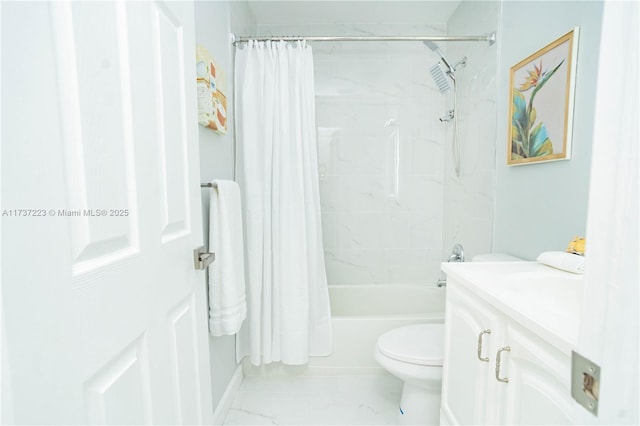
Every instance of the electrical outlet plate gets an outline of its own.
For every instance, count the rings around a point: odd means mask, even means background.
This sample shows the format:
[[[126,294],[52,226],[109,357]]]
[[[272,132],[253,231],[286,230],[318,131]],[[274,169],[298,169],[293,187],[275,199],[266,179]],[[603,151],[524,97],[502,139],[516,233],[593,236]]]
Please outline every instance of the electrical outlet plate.
[[[572,367],[571,390],[572,397],[589,412],[596,416],[598,412],[599,389],[600,383],[600,367],[583,356],[572,350]]]

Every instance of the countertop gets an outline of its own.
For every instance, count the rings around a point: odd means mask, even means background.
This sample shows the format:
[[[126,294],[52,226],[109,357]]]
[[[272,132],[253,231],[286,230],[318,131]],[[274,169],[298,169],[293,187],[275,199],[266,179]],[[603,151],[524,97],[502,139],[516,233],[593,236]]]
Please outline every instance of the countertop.
[[[537,262],[469,262],[455,263],[442,263],[442,269],[447,275],[447,287],[462,286],[507,315],[526,328],[551,344],[566,351],[575,350],[578,342],[584,283],[582,275],[562,271]]]

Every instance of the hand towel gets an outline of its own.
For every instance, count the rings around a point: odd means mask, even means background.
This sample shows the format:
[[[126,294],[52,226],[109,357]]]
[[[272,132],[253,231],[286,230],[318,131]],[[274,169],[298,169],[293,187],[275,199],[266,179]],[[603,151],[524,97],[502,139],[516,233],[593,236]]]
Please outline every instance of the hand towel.
[[[585,260],[584,256],[558,251],[551,251],[549,252],[543,252],[538,256],[537,261],[546,265],[565,271],[577,274],[584,274]]]
[[[209,249],[216,254],[216,259],[209,267],[209,318],[210,332],[213,336],[230,335],[238,332],[247,313],[245,285],[243,236],[240,189],[236,182],[224,180],[213,180],[210,199]]]

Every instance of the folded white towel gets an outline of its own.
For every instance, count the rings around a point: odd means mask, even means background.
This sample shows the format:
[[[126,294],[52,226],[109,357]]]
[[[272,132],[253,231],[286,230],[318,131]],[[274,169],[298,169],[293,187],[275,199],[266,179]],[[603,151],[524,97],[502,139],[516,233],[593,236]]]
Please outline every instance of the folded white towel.
[[[236,182],[223,180],[214,180],[210,196],[210,213],[209,246],[210,251],[215,253],[216,259],[209,267],[209,318],[210,332],[213,336],[230,335],[238,332],[247,313],[244,268],[244,256],[242,222],[240,189]]]
[[[577,274],[584,274],[585,258],[582,256],[570,253],[559,251],[552,251],[548,252],[543,252],[538,256],[537,261],[546,265],[565,271]]]

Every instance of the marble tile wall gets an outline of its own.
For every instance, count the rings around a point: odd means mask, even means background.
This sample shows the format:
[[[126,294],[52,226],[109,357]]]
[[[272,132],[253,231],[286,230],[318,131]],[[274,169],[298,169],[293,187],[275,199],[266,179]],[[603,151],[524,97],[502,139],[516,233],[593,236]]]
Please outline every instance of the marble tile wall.
[[[445,220],[445,185],[455,185],[445,171],[451,162],[446,155],[451,146],[446,141],[447,125],[437,121],[445,112],[452,97],[440,94],[428,70],[439,59],[421,43],[375,42],[313,43],[323,234],[329,284],[386,284],[403,283],[432,284],[437,280],[443,255],[443,224]],[[352,35],[445,34],[445,26],[376,24],[330,25],[259,25],[258,33],[262,35]],[[475,187],[470,187],[475,201],[470,203],[491,210],[493,205],[482,192],[476,194]],[[483,213],[480,220],[491,220],[491,213]],[[494,175],[490,173],[478,176],[485,181]],[[454,198],[449,204],[468,203]],[[459,236],[459,227],[448,233]],[[479,152],[474,151],[468,155],[475,159]],[[456,196],[464,197],[464,191],[456,191]],[[487,132],[495,131],[495,118],[492,126]],[[466,106],[470,110],[484,105]],[[485,156],[493,160],[493,151]],[[484,173],[484,163],[477,168]],[[479,231],[479,240],[486,236]],[[467,183],[478,186],[473,180]]]
[[[446,126],[445,137],[445,159],[443,220],[443,256],[448,257],[455,242],[463,244],[468,261],[476,254],[491,252],[495,197],[495,155],[496,143],[507,143],[497,139],[496,84],[498,46],[482,42],[456,42],[445,45],[449,61],[455,62],[466,55],[468,65],[457,70],[459,135],[461,151],[461,174],[458,178],[453,171],[451,145],[453,138],[453,122]],[[447,24],[447,33],[452,34],[486,34],[498,30],[500,7],[499,1],[479,1],[475,2],[462,2]],[[448,95],[448,106],[452,104],[452,96]]]
[[[437,121],[429,121],[426,117],[438,117],[444,106],[444,99],[431,80],[428,70],[431,60],[429,50],[419,43],[334,43],[316,49],[316,101],[320,149],[323,154],[320,161],[323,219],[327,273],[330,284],[364,284],[431,283],[437,278],[441,259],[443,180],[443,127]],[[442,29],[424,26],[400,27],[389,25],[369,25],[364,28],[333,28],[324,25],[319,31],[334,34],[443,34]]]

